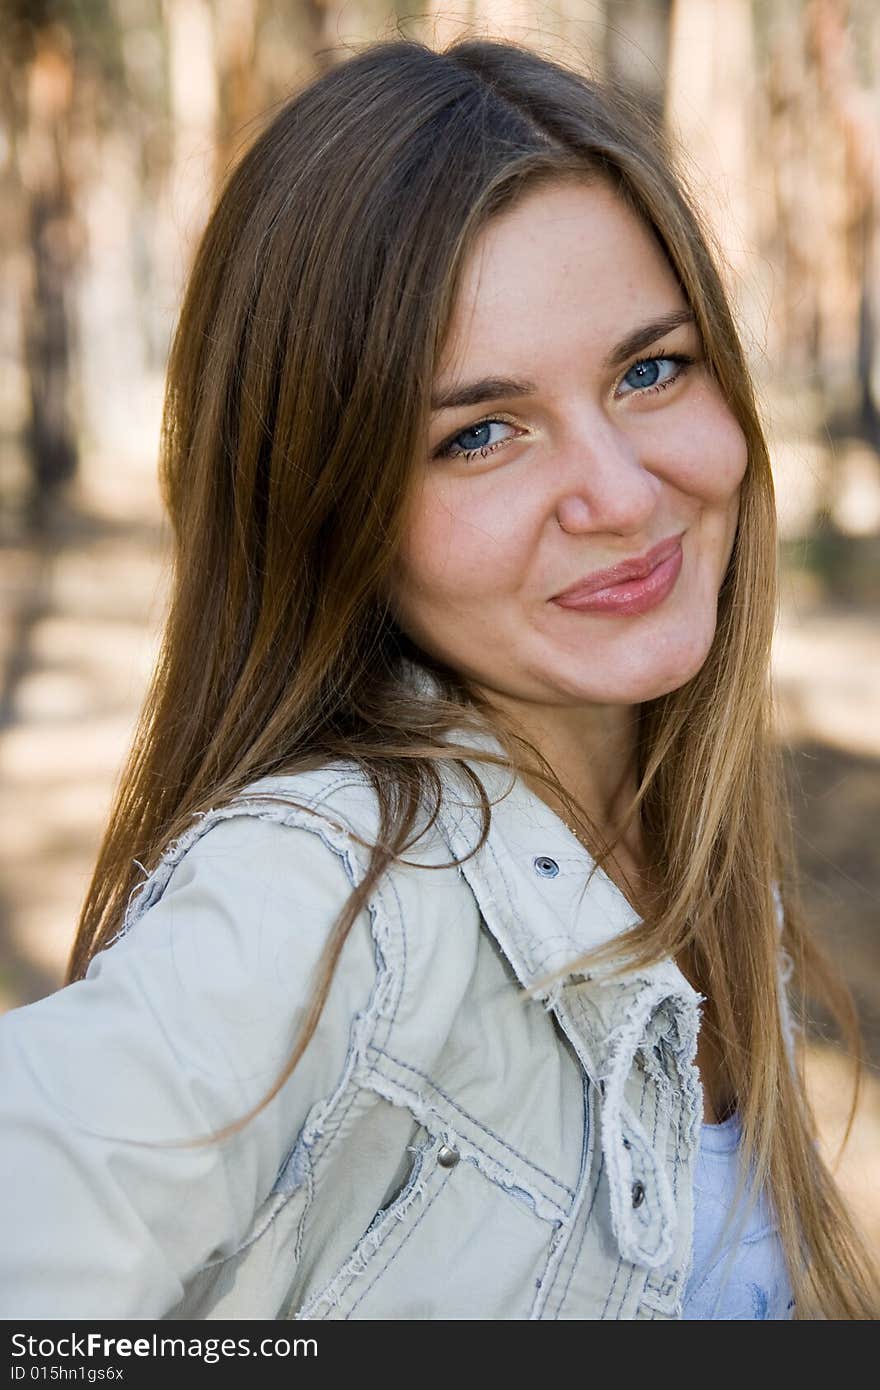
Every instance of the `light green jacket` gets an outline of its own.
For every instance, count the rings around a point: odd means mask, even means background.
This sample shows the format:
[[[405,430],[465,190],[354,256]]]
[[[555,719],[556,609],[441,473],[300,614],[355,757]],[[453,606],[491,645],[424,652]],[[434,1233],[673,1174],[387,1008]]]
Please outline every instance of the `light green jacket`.
[[[496,802],[486,846],[459,867],[430,868],[466,854],[477,841],[479,818],[460,782],[450,786],[440,821],[388,874],[349,934],[315,1036],[291,1077],[268,1107],[232,1139],[192,1148],[167,1143],[206,1134],[240,1117],[267,1092],[288,1056],[312,990],[312,969],[342,904],[363,873],[368,853],[349,832],[369,841],[379,828],[374,798],[354,764],[255,783],[239,801],[199,818],[134,894],[117,940],[93,960],[86,979],[0,1019],[0,1167],[5,1204],[0,1272],[0,1316],[7,1318],[539,1319],[672,1318],[679,1316],[691,1258],[694,1159],[703,1107],[695,1056],[700,999],[671,960],[613,983],[577,973],[530,999],[521,990],[637,920],[626,899],[550,809],[524,786],[476,758],[473,763]],[[273,792],[308,804],[292,810],[266,797]]]

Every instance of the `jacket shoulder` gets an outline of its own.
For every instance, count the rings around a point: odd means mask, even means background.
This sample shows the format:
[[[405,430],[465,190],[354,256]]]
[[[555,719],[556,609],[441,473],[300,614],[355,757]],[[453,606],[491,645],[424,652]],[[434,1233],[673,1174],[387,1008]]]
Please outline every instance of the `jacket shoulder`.
[[[247,932],[247,951],[255,949],[255,900],[275,905],[271,917],[281,950],[295,949],[310,921],[326,934],[351,894],[367,875],[371,847],[379,835],[380,807],[375,789],[359,765],[341,760],[312,771],[263,778],[249,784],[228,803],[200,814],[180,837],[167,847],[158,864],[131,896],[117,939],[127,936],[137,921],[164,898],[196,879],[240,922],[239,934]],[[359,917],[358,935],[370,944],[369,956],[361,949],[356,962],[362,976],[367,970],[376,988],[379,1011],[398,1022],[409,1013],[422,1020],[417,1027],[419,1051],[433,1049],[422,1006],[426,992],[433,992],[439,1013],[447,1014],[431,984],[438,969],[446,981],[445,999],[452,1010],[466,993],[477,950],[481,918],[477,903],[438,825],[428,827],[425,815],[414,843],[387,866],[371,888]]]
[[[333,766],[287,776],[266,777],[248,784],[231,801],[197,814],[187,829],[164,849],[157,864],[133,890],[117,937],[124,936],[141,916],[159,901],[186,858],[191,870],[208,860],[238,863],[247,874],[259,872],[261,857],[274,858],[282,844],[286,851],[273,866],[274,874],[296,872],[301,887],[307,889],[311,875],[300,876],[303,867],[316,868],[321,858],[316,839],[341,861],[350,888],[359,880],[352,831],[370,830],[370,806],[364,782],[355,766]],[[355,793],[342,801],[355,811],[352,824],[338,818],[338,805],[329,804],[343,787]],[[308,831],[314,839],[284,835],[281,827]],[[296,863],[300,853],[306,855],[307,865]]]
[[[388,1042],[393,1037],[403,1053],[430,1066],[462,1005],[469,999],[482,968],[477,964],[487,947],[480,908],[440,826],[420,807],[409,847],[385,868],[370,893],[366,907],[379,965],[382,1030]],[[341,859],[352,887],[366,876],[371,846],[379,836],[380,812],[378,796],[368,777],[357,764],[341,761],[315,771],[260,780],[244,790],[250,814],[310,830]],[[425,999],[431,999],[431,1011],[425,1011]]]
[[[205,813],[171,846],[129,910],[132,916],[125,929],[163,893],[171,874],[177,883],[191,871],[203,875],[215,864],[224,864],[226,899],[246,904],[256,893],[292,903],[285,928],[283,913],[273,915],[286,942],[298,940],[308,919],[329,925],[367,875],[371,847],[379,835],[380,807],[375,789],[358,764],[341,760],[315,770],[264,778],[249,784],[231,803]],[[404,1051],[428,1064],[472,987],[481,946],[481,912],[467,881],[437,823],[427,829],[428,818],[420,807],[416,841],[385,868],[368,893],[356,930],[371,949],[349,957],[348,970],[368,971],[375,988],[375,1008],[369,1013],[369,1025],[396,1037]],[[423,1007],[426,997],[434,1002],[429,1016]]]
[[[316,769],[260,779],[249,784],[236,801],[237,806],[245,806],[255,814],[288,823],[307,824],[296,815],[298,808],[356,844],[361,841],[360,849],[364,855],[379,836],[381,824],[380,806],[376,790],[363,768],[353,761],[340,759]],[[438,826],[428,824],[428,817],[420,807],[417,841],[406,857],[429,863],[449,859],[450,852]]]

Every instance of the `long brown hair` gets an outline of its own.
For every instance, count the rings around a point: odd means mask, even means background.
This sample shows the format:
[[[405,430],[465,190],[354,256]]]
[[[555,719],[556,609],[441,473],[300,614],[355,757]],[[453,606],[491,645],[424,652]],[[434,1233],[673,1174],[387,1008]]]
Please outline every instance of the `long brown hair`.
[[[718,270],[718,253],[695,208],[679,158],[660,130],[618,92],[513,43],[467,38],[440,52],[400,37],[372,45],[321,76],[284,105],[229,175],[197,251],[167,369],[160,477],[174,539],[172,592],[160,652],[83,907],[67,977],[76,980],[116,933],[138,874],[201,812],[229,801],[255,779],[353,759],[371,780],[381,813],[367,874],[335,921],[296,1049],[264,1105],[289,1076],[316,1025],[345,936],[382,874],[407,849],[419,807],[442,795],[438,763],[474,755],[446,737],[457,727],[499,736],[510,766],[538,778],[559,797],[601,864],[612,851],[539,754],[454,671],[413,648],[383,598],[404,528],[415,470],[426,449],[430,390],[466,256],[489,219],[539,182],[573,177],[610,183],[654,231],[696,316],[707,361],[749,443],[737,536],[719,596],[717,631],[706,662],[693,680],[636,710],[640,783],[630,816],[640,816],[659,890],[624,941],[630,965],[677,957],[707,1000],[704,1026],[715,1040],[742,1118],[745,1155],[774,1201],[801,1317],[864,1318],[875,1315],[872,1266],[818,1153],[802,1075],[788,1064],[777,984],[780,939],[771,885],[780,884],[794,995],[826,1000],[856,1051],[855,1015],[848,994],[805,930],[768,675],[777,597],[775,506],[767,447],[742,349]],[[439,694],[420,694],[404,676],[409,657],[434,672]],[[485,837],[491,811],[483,785],[464,768],[481,800]]]

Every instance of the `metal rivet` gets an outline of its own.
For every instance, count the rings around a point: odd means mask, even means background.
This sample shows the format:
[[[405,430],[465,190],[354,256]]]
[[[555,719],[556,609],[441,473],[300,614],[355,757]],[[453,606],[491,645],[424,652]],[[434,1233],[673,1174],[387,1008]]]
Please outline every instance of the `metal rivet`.
[[[555,860],[547,856],[537,856],[533,861],[534,867],[539,875],[550,878],[557,876],[559,872],[559,865]]]
[[[447,1145],[443,1145],[438,1152],[437,1160],[440,1165],[446,1168],[452,1168],[460,1161],[460,1153],[455,1149]]]
[[[631,1191],[632,1197],[632,1204],[633,1208],[637,1208],[642,1205],[645,1198],[645,1189],[640,1180],[633,1183]]]

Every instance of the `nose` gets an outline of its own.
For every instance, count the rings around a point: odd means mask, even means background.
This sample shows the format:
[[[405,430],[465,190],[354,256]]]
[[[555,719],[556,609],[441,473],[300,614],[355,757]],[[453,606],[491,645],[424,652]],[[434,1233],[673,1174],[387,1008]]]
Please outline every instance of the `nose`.
[[[662,480],[647,466],[647,461],[632,438],[600,412],[592,412],[562,444],[554,460],[557,483],[554,500],[556,517],[563,530],[573,533],[608,532],[626,535],[647,532],[662,489]]]

